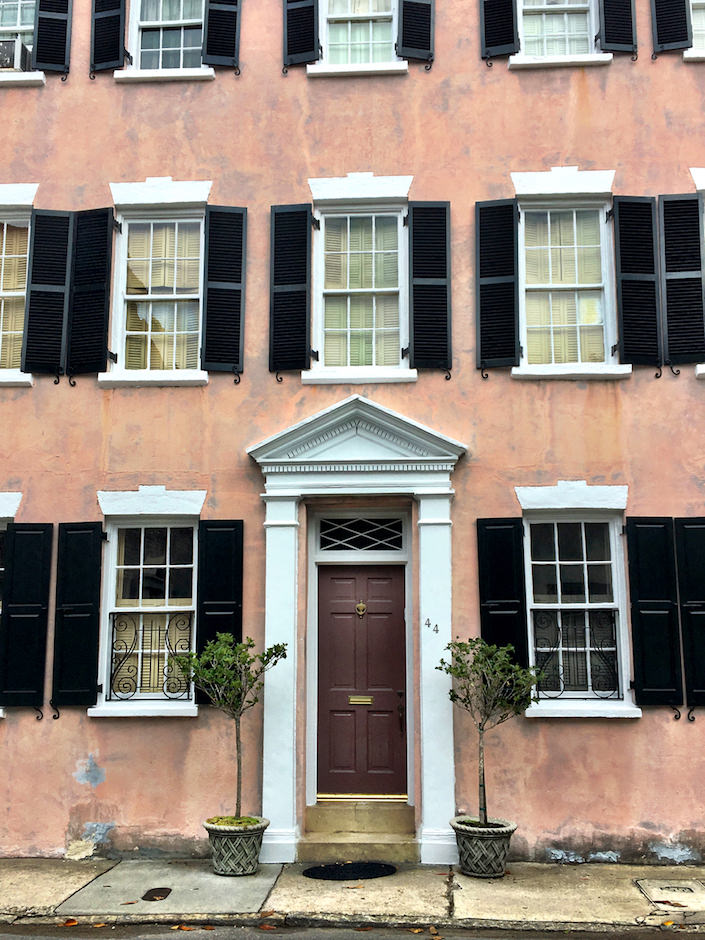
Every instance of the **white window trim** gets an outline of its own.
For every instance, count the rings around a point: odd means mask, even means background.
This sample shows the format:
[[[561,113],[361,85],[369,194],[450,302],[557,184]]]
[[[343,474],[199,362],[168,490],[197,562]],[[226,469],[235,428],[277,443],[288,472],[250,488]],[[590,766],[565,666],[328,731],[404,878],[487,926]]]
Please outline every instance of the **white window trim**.
[[[5,529],[8,522],[13,521],[19,508],[23,496],[22,492],[11,492],[0,492],[0,528]],[[6,715],[4,707],[0,706],[0,719],[6,718]]]
[[[199,67],[172,69],[141,69],[138,64],[131,65],[127,63],[123,69],[116,69],[113,73],[114,80],[119,83],[140,82],[161,82],[211,80],[215,80],[215,70],[211,67],[203,64]],[[133,50],[134,63],[139,63],[140,51],[140,29],[139,24],[140,2],[130,3],[128,31],[128,48]],[[205,22],[202,22],[202,31]]]
[[[692,47],[683,50],[682,57],[684,62],[701,62],[705,61],[705,50],[701,49],[695,49]],[[696,4],[695,0],[689,0],[691,23],[691,29],[693,24],[693,16]],[[704,3],[700,2],[696,5],[698,9],[702,9]],[[693,28],[693,43],[694,41],[694,30]]]
[[[408,61],[397,56],[393,49],[393,58],[385,62],[374,63],[332,64],[328,61],[328,14],[329,0],[318,0],[319,41],[322,50],[320,61],[308,64],[306,68],[307,75],[311,77],[342,76],[373,76],[393,74],[408,74]],[[398,0],[392,0],[392,41],[394,45],[398,30]],[[342,20],[346,18],[341,15]]]
[[[614,599],[616,610],[616,632],[617,666],[622,699],[604,699],[597,696],[583,698],[573,697],[541,699],[537,702],[533,702],[525,712],[525,717],[641,718],[641,709],[635,705],[630,683],[631,652],[629,642],[627,592],[624,553],[622,547],[622,512],[613,510],[599,512],[576,509],[559,511],[543,509],[523,514],[524,555],[527,613],[527,641],[530,666],[535,666],[532,631],[530,626],[531,608],[529,597],[532,573],[529,546],[529,525],[533,522],[605,522],[609,524],[611,548],[614,554],[612,565]],[[612,489],[612,487],[598,487],[595,489]],[[620,486],[613,489],[627,489]]]
[[[694,182],[697,193],[705,193],[705,168],[701,167],[690,167],[690,172]],[[695,378],[698,380],[705,380],[705,363],[695,364]],[[700,60],[705,62],[705,53],[703,53]]]
[[[24,72],[0,71],[0,85],[5,84],[11,85],[15,87],[37,87],[46,85],[46,77],[44,71],[30,71]]]
[[[39,184],[31,183],[23,184],[0,184],[0,222],[26,224],[29,230],[31,216],[31,210],[36,193]],[[0,369],[0,387],[34,387],[34,378],[32,374],[23,372],[18,368],[15,369]],[[29,278],[29,266],[26,277]]]
[[[362,215],[382,213],[399,214],[403,219],[407,211],[409,190],[414,176],[375,177],[372,172],[353,172],[338,178],[312,178],[308,181],[314,203],[314,217],[320,222],[324,215],[345,214]],[[301,384],[345,384],[400,383],[417,381],[418,371],[408,367],[408,356],[397,366],[349,366],[343,367],[325,366],[323,362],[323,239],[314,235],[313,242],[312,300],[311,307],[311,338],[313,347],[319,350],[320,360],[312,362],[310,369],[301,372]],[[406,348],[409,342],[408,239],[408,228],[400,224],[399,261],[400,348]]]
[[[521,50],[525,47],[524,36],[524,29],[523,4],[522,0],[516,0],[517,25],[519,36],[519,52],[510,56],[508,62],[508,69],[522,69],[545,68],[597,66],[610,64],[613,58],[613,54],[599,51],[598,43],[595,39],[593,51],[588,53],[539,56],[525,54]],[[599,19],[597,7],[597,0],[587,0],[588,10],[588,37],[596,37],[599,32]]]
[[[111,343],[118,356],[118,363],[108,362],[108,372],[99,373],[97,377],[99,386],[107,388],[146,386],[158,387],[175,386],[207,386],[209,379],[208,372],[199,368],[178,370],[126,369],[124,359],[126,325],[125,318],[126,293],[125,288],[125,273],[127,269],[127,228],[130,222],[152,222],[162,220],[197,220],[201,222],[199,278],[199,330],[202,343],[205,294],[204,273],[205,211],[212,181],[173,181],[171,177],[149,178],[143,183],[109,183],[115,206],[119,209],[118,222],[123,228],[115,252],[115,271],[112,299]]]
[[[162,486],[140,486],[138,491],[98,491],[98,502],[106,518],[107,550],[104,556],[101,601],[99,649],[99,680],[104,690],[98,693],[96,705],[87,708],[87,715],[92,718],[141,717],[197,717],[199,706],[193,701],[175,700],[171,701],[143,699],[136,697],[132,700],[108,700],[107,695],[111,664],[110,613],[114,608],[113,588],[116,560],[118,528],[131,525],[137,527],[181,524],[194,526],[194,608],[195,612],[197,576],[197,525],[200,511],[207,491],[168,491]],[[196,616],[194,612],[195,631],[197,627]]]
[[[562,379],[567,380],[628,378],[632,372],[631,365],[621,364],[612,349],[617,344],[617,322],[614,260],[612,248],[613,236],[606,216],[611,205],[601,196],[572,195],[565,198],[551,198],[525,197],[520,199],[518,262],[520,343],[524,352],[519,366],[511,369],[511,377],[518,379]],[[600,213],[601,253],[603,292],[603,314],[605,361],[598,363],[583,362],[530,364],[525,358],[528,348],[526,314],[526,261],[524,247],[525,215],[527,211],[549,211],[562,209],[597,209]]]

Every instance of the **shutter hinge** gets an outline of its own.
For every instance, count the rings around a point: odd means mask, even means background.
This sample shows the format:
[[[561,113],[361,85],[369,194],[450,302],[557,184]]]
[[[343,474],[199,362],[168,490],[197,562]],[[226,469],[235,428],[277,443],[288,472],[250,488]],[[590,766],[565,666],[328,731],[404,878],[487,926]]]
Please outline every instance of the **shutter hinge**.
[[[120,221],[118,220],[113,216],[112,222],[113,224],[113,229],[121,234],[122,234],[122,225]]]
[[[606,219],[607,221],[611,220],[614,216],[614,208],[610,207],[607,211],[606,215]]]
[[[112,351],[108,350],[107,351],[107,358],[112,362],[113,362],[117,364],[118,360],[118,354]]]
[[[97,684],[96,689],[97,692],[102,694],[103,692],[103,685],[104,684],[101,683]]]
[[[108,541],[108,535],[107,531],[103,530],[101,530],[101,537],[102,541]]]
[[[631,679],[629,683],[629,688],[633,690],[634,689],[636,688],[635,683],[633,679]]]
[[[310,355],[315,361],[319,361],[319,353],[318,351],[311,348],[309,351]]]
[[[622,536],[626,535],[627,531],[626,525],[622,525],[621,530],[621,532]]]
[[[618,351],[619,345],[620,344],[616,343],[612,345],[611,350],[611,354],[613,355]]]
[[[519,348],[519,353],[520,359],[524,357],[524,352],[523,347],[520,343]]]
[[[408,356],[410,351],[410,347],[406,346],[408,347],[403,347],[401,350],[401,355],[402,359],[407,357]]]
[[[403,226],[405,227],[409,227],[409,214],[408,212],[403,215],[402,220],[403,218]]]
[[[320,219],[312,215],[312,227],[317,230],[320,230],[321,226]]]
[[[125,47],[123,47],[123,61],[126,59],[129,63],[131,65],[135,64],[134,63],[133,57]]]

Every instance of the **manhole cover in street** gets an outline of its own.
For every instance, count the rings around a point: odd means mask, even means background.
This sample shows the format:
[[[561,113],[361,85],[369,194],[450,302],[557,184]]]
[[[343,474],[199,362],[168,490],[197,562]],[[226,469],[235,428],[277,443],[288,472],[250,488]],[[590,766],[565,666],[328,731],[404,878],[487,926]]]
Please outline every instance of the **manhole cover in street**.
[[[150,889],[142,896],[142,900],[147,901],[157,901],[164,900],[170,894],[172,889],[168,887],[159,887]]]
[[[396,867],[390,864],[373,862],[340,862],[310,867],[303,871],[304,876],[313,879],[341,881],[352,880],[372,879],[391,875],[396,872]]]
[[[686,909],[690,911],[705,911],[705,883],[695,880],[676,880],[642,879],[635,882],[647,898],[652,904],[661,905],[673,909]]]

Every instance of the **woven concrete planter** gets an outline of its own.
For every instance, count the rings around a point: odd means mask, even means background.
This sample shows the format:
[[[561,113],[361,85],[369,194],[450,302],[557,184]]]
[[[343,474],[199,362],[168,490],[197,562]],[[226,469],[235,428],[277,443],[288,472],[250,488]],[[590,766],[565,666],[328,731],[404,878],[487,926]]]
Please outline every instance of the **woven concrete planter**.
[[[216,874],[228,876],[239,876],[253,874],[257,871],[263,834],[270,821],[262,817],[255,817],[258,821],[252,825],[232,826],[204,822],[203,825],[208,833],[212,851],[213,868]]]
[[[450,824],[455,832],[459,855],[461,873],[474,877],[493,878],[502,877],[505,873],[505,864],[509,849],[511,837],[518,826],[514,823],[500,819],[489,820],[495,825],[484,827],[463,824],[465,820],[470,820],[474,823],[479,823],[478,818],[465,815],[452,818]]]

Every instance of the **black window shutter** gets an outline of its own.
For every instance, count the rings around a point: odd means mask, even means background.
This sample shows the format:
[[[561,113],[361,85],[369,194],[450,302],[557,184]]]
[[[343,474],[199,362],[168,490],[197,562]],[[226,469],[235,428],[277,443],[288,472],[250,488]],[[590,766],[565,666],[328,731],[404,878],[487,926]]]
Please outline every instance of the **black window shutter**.
[[[247,210],[243,208],[207,206],[206,212],[205,261],[205,295],[202,354],[202,366],[204,370],[241,373],[243,369],[243,360],[246,236],[246,220]]]
[[[654,51],[658,52],[676,49],[689,48],[692,44],[692,28],[690,12],[690,0],[651,0],[652,24]]]
[[[450,247],[450,203],[416,202],[409,204],[410,264],[409,334],[410,338],[409,365],[413,368],[430,368],[450,370],[452,363],[451,340]]]
[[[67,330],[65,371],[69,375],[104,372],[107,365],[107,336],[110,307],[110,292],[113,228],[113,212],[111,208],[75,212],[73,258]]]
[[[528,651],[523,547],[523,522],[521,517],[511,518],[477,519],[478,550],[478,573],[480,601],[481,635],[489,643],[499,646],[512,644],[517,662],[524,666],[528,665]]]
[[[69,72],[71,25],[72,0],[36,0],[32,63],[33,68],[49,71]]]
[[[125,5],[125,0],[92,0],[91,60],[90,65],[91,72],[120,68],[124,65]]]
[[[310,365],[310,291],[312,211],[310,205],[272,206],[271,213],[270,286],[270,371],[286,371],[308,369]]]
[[[632,52],[636,51],[637,45],[635,13],[634,8],[634,0],[600,0],[600,27],[599,38],[601,51],[621,52],[620,51]]]
[[[398,37],[396,49],[397,55],[404,58],[432,61],[434,56],[434,0],[399,0],[399,20]]]
[[[627,541],[628,547],[635,699],[638,705],[663,705],[678,706],[683,704],[673,527],[673,520],[668,518],[631,517],[626,520]]]
[[[98,652],[100,620],[100,591],[102,548],[102,526],[99,522],[59,524],[53,674],[53,686],[51,704],[57,706],[76,705],[87,706],[95,704],[97,699]]]
[[[16,524],[10,523],[7,528],[5,549],[6,563],[2,610],[0,617],[0,705],[32,706],[39,707],[43,704],[46,654],[47,622],[52,543],[52,524]]]
[[[703,228],[702,223],[702,200],[700,195],[668,195],[659,197],[662,275],[662,291],[664,318],[664,362],[669,363],[690,363],[705,361],[705,300],[703,290],[702,249]]]
[[[316,62],[319,58],[318,7],[318,0],[283,0],[284,30],[284,46],[283,53],[285,66],[290,65]]]
[[[520,0],[480,0],[481,44],[481,52],[482,58],[488,58],[516,53],[519,49],[516,4]]]
[[[477,340],[477,366],[482,369],[504,366],[518,366],[520,357],[518,299],[518,209],[516,199],[476,203]]]
[[[204,38],[202,60],[205,64],[238,68],[239,62],[240,21],[240,0],[206,0],[204,22]]]
[[[691,707],[705,705],[705,518],[676,518],[675,522],[680,608],[687,705]]]
[[[660,308],[660,289],[658,247],[658,224],[655,200],[651,198],[618,196],[614,200],[614,220],[619,344],[620,362],[636,364],[659,364],[663,362]]]
[[[39,210],[33,210],[31,220],[31,240],[26,307],[26,316],[22,355],[22,371],[27,372],[58,374],[62,371],[65,354],[65,340],[64,329],[69,301],[73,217],[71,213]]]

